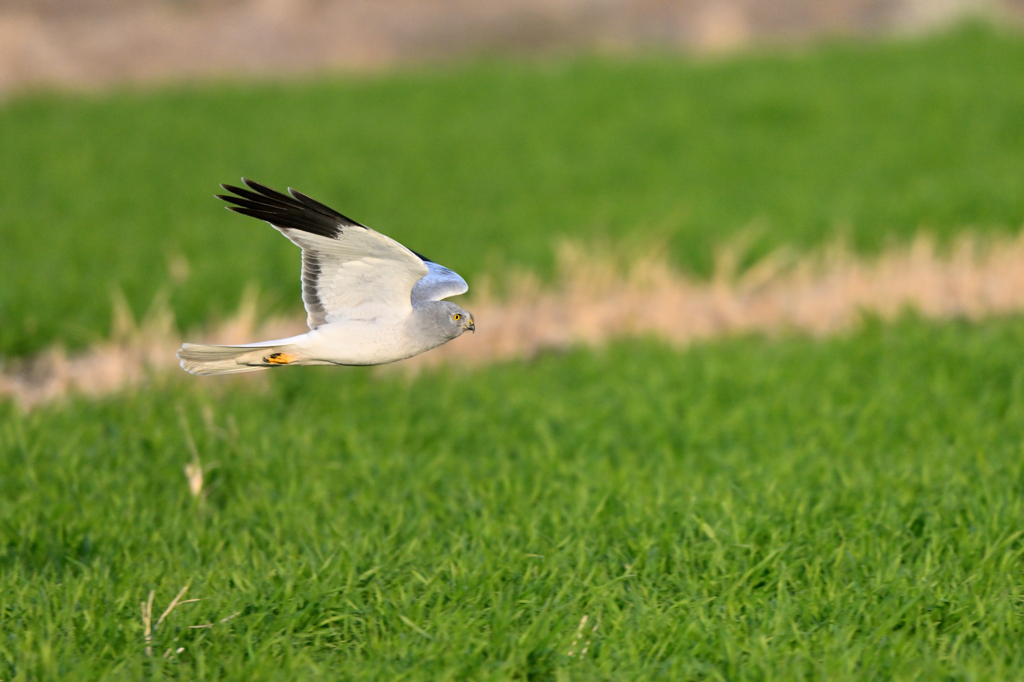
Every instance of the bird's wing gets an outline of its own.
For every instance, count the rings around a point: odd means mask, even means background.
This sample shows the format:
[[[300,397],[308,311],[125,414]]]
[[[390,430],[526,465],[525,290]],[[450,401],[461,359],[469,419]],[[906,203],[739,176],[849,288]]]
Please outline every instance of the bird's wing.
[[[428,268],[428,274],[418,281],[413,288],[411,297],[414,304],[423,301],[435,301],[468,292],[468,285],[461,276],[449,269],[418,254]]]
[[[308,324],[311,330],[328,323],[355,320],[371,321],[393,319],[411,312],[412,292],[416,283],[430,274],[430,267],[422,258],[396,241],[354,221],[301,193],[289,188],[290,197],[243,177],[243,182],[249,189],[223,185],[224,189],[238,196],[217,195],[221,199],[232,204],[228,209],[268,222],[302,249],[303,301],[308,314]]]

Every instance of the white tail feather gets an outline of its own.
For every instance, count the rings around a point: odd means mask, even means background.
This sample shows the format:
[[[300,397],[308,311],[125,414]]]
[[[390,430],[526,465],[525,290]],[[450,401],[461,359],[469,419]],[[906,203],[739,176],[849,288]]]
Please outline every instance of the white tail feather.
[[[268,362],[264,359],[288,346],[220,346],[191,344],[185,343],[177,353],[182,369],[194,375],[211,375],[248,372],[265,369],[281,364]]]

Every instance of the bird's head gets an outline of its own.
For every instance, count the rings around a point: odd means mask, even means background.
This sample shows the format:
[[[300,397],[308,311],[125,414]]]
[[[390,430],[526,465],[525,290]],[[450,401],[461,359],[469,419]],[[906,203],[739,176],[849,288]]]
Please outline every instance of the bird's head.
[[[440,317],[442,326],[452,338],[459,336],[468,330],[475,332],[475,322],[472,314],[453,303],[446,301],[436,302],[438,316]]]

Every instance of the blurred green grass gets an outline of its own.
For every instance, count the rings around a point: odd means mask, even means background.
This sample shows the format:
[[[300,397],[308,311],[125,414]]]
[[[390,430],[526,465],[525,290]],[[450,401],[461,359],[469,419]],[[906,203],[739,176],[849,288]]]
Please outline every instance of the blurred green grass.
[[[812,679],[1022,679],[1024,614],[1023,320],[934,324],[907,318],[828,340],[737,338],[678,352],[648,339],[476,369],[431,369],[413,378],[348,367],[267,372],[257,383],[161,377],[129,394],[102,400],[78,399],[26,413],[0,403],[0,671],[1,679]],[[26,354],[56,340],[75,347],[108,334],[112,291],[122,289],[138,314],[164,287],[184,327],[232,312],[246,283],[258,282],[270,310],[298,310],[298,254],[269,227],[222,211],[210,193],[241,174],[303,190],[475,279],[513,265],[548,274],[555,239],[666,240],[675,264],[707,274],[713,247],[755,226],[752,257],[778,246],[812,247],[840,232],[865,253],[926,228],[948,238],[962,229],[1018,231],[1024,215],[1024,39],[974,27],[919,42],[822,46],[799,52],[704,61],[665,56],[500,63],[274,84],[232,84],[86,95],[35,94],[6,102],[0,110],[0,231],[0,355]],[[180,605],[157,633],[154,658],[145,657],[139,605],[154,588],[157,615],[184,584],[202,602]],[[205,501],[191,498],[182,470],[191,458],[188,431],[207,465]],[[567,656],[582,615],[600,623],[585,660]],[[190,263],[190,277],[171,284],[168,259],[181,255]]]
[[[431,370],[413,379],[335,368],[275,372],[250,390],[233,383],[182,381],[103,401],[79,401],[25,415],[0,405],[0,675],[4,680],[165,678],[254,680],[301,679],[1021,679],[1024,662],[1024,476],[1021,465],[1024,425],[1024,321],[934,325],[907,318],[894,326],[870,324],[855,335],[823,341],[738,339],[678,352],[653,343],[623,343],[473,371]],[[179,606],[157,632],[154,659],[145,657],[139,605],[154,588],[157,615],[186,583],[201,602]],[[208,470],[204,503],[191,498],[181,468],[191,460],[187,427]],[[599,624],[586,659],[567,656],[582,615]],[[185,650],[168,661],[160,655],[179,646]]]
[[[1024,219],[1024,39],[984,28],[969,27],[923,41],[859,45],[837,43],[798,51],[708,60],[661,56],[476,63],[451,69],[424,68],[373,76],[344,76],[262,84],[227,83],[86,95],[40,94],[17,96],[0,106],[0,231],[6,248],[0,250],[0,357],[28,354],[56,341],[76,348],[109,334],[114,291],[123,291],[137,316],[164,290],[183,329],[209,322],[234,311],[246,283],[257,283],[268,311],[299,311],[297,252],[267,226],[223,212],[211,193],[243,174],[277,187],[292,185],[463,273],[472,283],[487,274],[500,285],[505,268],[515,266],[550,275],[553,243],[560,238],[664,241],[675,264],[707,275],[714,247],[742,232],[754,234],[750,259],[780,245],[809,248],[842,233],[860,250],[871,251],[924,228],[945,237],[964,229],[1018,231]],[[182,257],[190,264],[188,279],[173,283],[167,262]]]

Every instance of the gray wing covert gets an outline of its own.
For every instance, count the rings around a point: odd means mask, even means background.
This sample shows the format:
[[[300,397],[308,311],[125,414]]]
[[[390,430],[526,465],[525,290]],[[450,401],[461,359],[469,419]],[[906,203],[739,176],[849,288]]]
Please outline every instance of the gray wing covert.
[[[463,278],[451,270],[420,255],[428,269],[428,273],[413,286],[411,299],[413,304],[425,301],[437,301],[452,296],[463,294],[468,291],[468,285]]]

